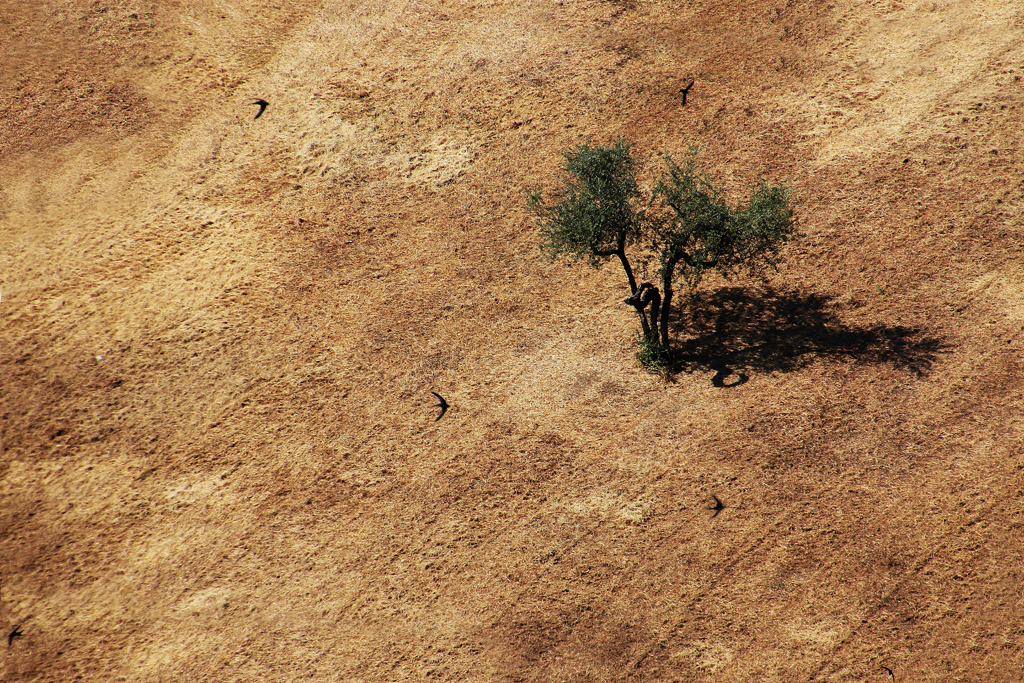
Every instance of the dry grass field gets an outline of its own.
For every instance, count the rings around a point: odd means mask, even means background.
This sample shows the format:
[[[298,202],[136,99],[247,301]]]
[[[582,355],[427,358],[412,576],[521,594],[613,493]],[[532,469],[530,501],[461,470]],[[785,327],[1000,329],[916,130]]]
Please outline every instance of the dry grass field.
[[[836,681],[932,681],[1022,681],[1024,660],[1024,6],[1005,0],[338,0],[0,0],[0,681],[71,681]],[[801,238],[769,282],[709,279],[681,308],[672,333],[693,362],[668,380],[644,371],[634,359],[636,323],[619,268],[544,262],[524,191],[558,183],[562,150],[583,141],[609,142],[628,138],[652,179],[663,157],[700,144],[702,164],[739,201],[760,176],[796,188]],[[713,381],[725,367],[750,379],[735,386]],[[438,423],[432,389],[453,405]],[[677,90],[695,77],[685,108]],[[257,121],[254,98],[271,102]],[[712,493],[726,506],[712,518]]]

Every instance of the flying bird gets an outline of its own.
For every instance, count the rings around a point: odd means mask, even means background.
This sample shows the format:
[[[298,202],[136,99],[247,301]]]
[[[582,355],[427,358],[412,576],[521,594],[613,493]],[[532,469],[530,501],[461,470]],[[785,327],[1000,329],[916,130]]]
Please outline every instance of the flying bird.
[[[14,639],[23,635],[20,625],[16,625],[12,631],[8,636],[8,645],[10,649]]]
[[[691,79],[687,85],[680,89],[680,93],[682,94],[682,106],[686,105],[687,98],[687,94],[694,84],[695,80]]]
[[[712,519],[718,515],[721,510],[725,507],[715,494],[711,494],[711,497],[715,500],[715,505],[707,509],[714,510],[714,514],[712,515]]]
[[[264,112],[269,105],[269,103],[262,99],[257,99],[251,104],[259,105],[259,110],[254,119],[258,119]],[[684,104],[685,102],[685,94],[684,96]]]
[[[445,414],[449,407],[449,405],[443,397],[437,393],[432,391],[431,393],[440,401],[435,407],[441,407],[441,412],[435,420],[435,422],[440,420]]]
[[[893,682],[894,683],[895,683],[895,679],[893,671],[888,667],[882,665],[881,668],[888,672]]]

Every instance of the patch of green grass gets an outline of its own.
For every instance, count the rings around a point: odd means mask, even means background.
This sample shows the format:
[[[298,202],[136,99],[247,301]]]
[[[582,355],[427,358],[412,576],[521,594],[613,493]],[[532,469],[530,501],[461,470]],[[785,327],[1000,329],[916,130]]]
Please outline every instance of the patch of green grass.
[[[642,332],[638,331],[636,340],[639,347],[635,357],[642,368],[666,378],[673,374],[671,354],[658,343],[645,337]]]

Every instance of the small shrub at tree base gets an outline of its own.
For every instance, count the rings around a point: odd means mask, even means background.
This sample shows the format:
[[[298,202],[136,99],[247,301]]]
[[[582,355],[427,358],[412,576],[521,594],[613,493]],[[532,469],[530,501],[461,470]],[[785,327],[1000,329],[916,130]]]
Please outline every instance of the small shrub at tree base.
[[[645,369],[665,377],[674,372],[675,368],[670,355],[659,343],[645,337],[642,333],[638,333],[636,339],[638,348],[636,359],[639,365]]]

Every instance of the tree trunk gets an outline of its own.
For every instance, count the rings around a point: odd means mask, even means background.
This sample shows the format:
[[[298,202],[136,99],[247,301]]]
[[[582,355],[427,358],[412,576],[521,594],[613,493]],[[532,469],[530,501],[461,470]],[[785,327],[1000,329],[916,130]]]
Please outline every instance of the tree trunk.
[[[614,252],[619,259],[626,274],[632,295],[637,292],[637,284],[630,264],[624,252],[624,247],[621,247]]]
[[[643,309],[636,307],[637,312],[641,323],[643,333],[646,340],[652,339],[652,329],[648,321],[646,314]]]
[[[674,275],[674,269],[680,258],[680,255],[672,254],[665,264],[662,275],[663,287],[663,295],[661,303],[660,320],[660,327],[661,345],[667,351],[669,348],[669,333],[668,326],[671,303],[673,295],[672,283]]]
[[[657,344],[658,324],[659,314],[661,310],[662,302],[661,296],[656,287],[651,287],[652,294],[650,298],[651,306],[651,321],[650,325],[652,330],[652,335],[645,338],[649,341],[653,341]]]
[[[634,297],[637,294],[638,286],[630,264],[624,250],[624,245],[620,245],[618,249],[613,253],[619,258],[625,273],[627,277],[631,292]],[[636,309],[641,323],[643,333],[646,340],[654,339],[657,333],[656,324],[650,324],[644,311],[642,306],[634,303]],[[656,314],[652,311],[652,318],[656,318]],[[629,298],[626,302],[630,302]]]
[[[646,314],[643,310],[638,310],[639,315],[644,336],[644,339],[650,341],[653,337],[656,331],[652,331],[652,328],[648,321]]]

